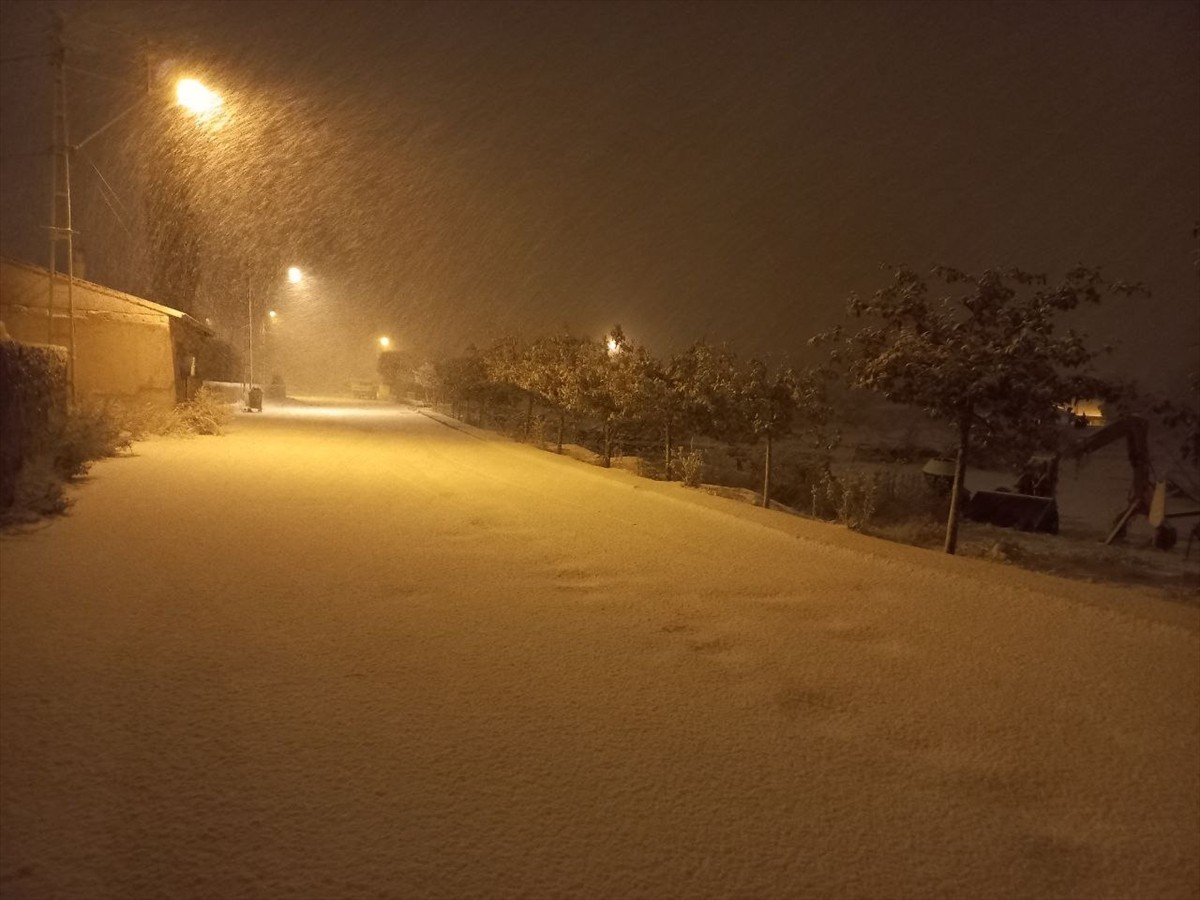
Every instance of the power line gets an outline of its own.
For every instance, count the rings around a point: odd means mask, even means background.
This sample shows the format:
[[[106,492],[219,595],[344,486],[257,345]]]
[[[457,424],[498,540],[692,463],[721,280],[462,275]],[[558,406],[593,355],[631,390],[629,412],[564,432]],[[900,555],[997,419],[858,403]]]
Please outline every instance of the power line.
[[[87,44],[74,41],[68,41],[65,46],[69,51],[77,53],[108,57],[114,59],[131,62],[135,60],[137,55],[137,51],[114,51],[103,49]]]
[[[127,32],[121,30],[109,25],[94,21],[85,22],[87,29],[99,28],[120,36],[134,42],[138,42],[140,38]],[[79,20],[75,20],[77,23]]]
[[[118,193],[111,185],[104,176],[93,158],[84,151],[80,150],[79,153],[88,163],[96,173],[102,183],[108,190],[124,212],[129,215],[129,211],[125,204],[121,201]]]
[[[66,66],[67,70],[74,73],[116,83],[129,87],[138,88],[142,86],[130,80],[94,71],[73,66]]]
[[[81,151],[80,154],[91,167],[98,177],[104,188],[108,190],[112,197],[128,216],[128,211],[115,190],[109,183],[91,157]],[[103,189],[99,194],[126,233],[132,237],[132,232],[116,209]]]

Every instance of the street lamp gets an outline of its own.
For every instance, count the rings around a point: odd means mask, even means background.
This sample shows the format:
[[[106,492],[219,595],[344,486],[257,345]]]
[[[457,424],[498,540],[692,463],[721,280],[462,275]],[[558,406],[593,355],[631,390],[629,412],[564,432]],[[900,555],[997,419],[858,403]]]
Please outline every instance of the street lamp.
[[[269,369],[277,362],[273,345],[275,338],[270,338],[267,329],[267,322],[274,326],[280,321],[278,311],[268,308],[262,327],[263,368],[267,370],[267,375],[271,375]],[[247,307],[249,342],[248,352],[249,358],[249,381],[247,388],[252,390],[254,383],[254,309],[252,296],[249,289],[249,273],[247,273],[248,303]],[[302,270],[296,266],[289,266],[286,271],[287,281],[294,285],[300,284],[304,278]],[[272,288],[269,294],[276,295],[276,289]],[[277,384],[276,380],[272,376],[271,385]]]
[[[75,279],[74,268],[74,230],[72,220],[71,173],[72,157],[82,152],[85,147],[144,104],[152,95],[151,81],[147,79],[147,92],[124,110],[82,139],[73,143],[69,141],[67,90],[66,80],[67,54],[65,39],[65,20],[62,14],[55,14],[52,54],[53,76],[51,146],[51,205],[49,273],[49,291],[47,301],[47,342],[54,343],[54,284],[58,269],[57,259],[59,242],[65,244],[66,258],[66,292],[68,323],[68,382],[71,401],[76,399],[76,343],[73,287]],[[178,103],[202,120],[207,119],[221,108],[223,100],[195,79],[184,79],[177,84],[176,95]]]
[[[222,98],[195,79],[181,79],[176,85],[176,98],[178,104],[200,119],[210,116],[219,110],[223,104]]]
[[[379,337],[379,344],[382,349],[386,350],[390,345],[390,338],[386,336]]]
[[[252,390],[254,386],[254,311],[253,296],[250,287],[250,274],[247,270],[248,360],[249,364],[248,381],[246,385],[247,391]],[[268,344],[268,333],[266,327],[267,322],[274,326],[279,320],[279,313],[273,309],[267,309],[266,314],[266,319],[262,327],[262,339],[265,358],[264,367],[269,365],[273,362],[271,348]],[[287,269],[287,278],[293,285],[302,281],[303,275],[300,269],[294,265]]]

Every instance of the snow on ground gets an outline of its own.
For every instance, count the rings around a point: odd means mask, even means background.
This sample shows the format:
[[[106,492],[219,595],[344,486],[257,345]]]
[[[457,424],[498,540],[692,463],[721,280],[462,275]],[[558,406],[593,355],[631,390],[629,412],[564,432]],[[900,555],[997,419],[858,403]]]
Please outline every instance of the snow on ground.
[[[412,412],[370,406],[290,407],[240,417],[227,437],[139,443],[135,456],[99,463],[69,517],[0,542],[0,894],[10,898],[709,897],[1195,897],[1200,883],[1200,611],[1133,589],[1085,585],[898,545],[450,428]]]

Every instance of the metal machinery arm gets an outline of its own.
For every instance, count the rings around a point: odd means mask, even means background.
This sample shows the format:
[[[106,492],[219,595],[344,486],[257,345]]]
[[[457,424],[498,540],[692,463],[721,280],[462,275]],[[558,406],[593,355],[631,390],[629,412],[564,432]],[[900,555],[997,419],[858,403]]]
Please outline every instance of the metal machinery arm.
[[[1133,479],[1129,496],[1130,510],[1129,515],[1136,513],[1148,514],[1155,486],[1152,475],[1148,444],[1149,425],[1145,418],[1131,415],[1120,419],[1104,427],[1064,452],[1063,456],[1069,459],[1077,459],[1094,452],[1122,438],[1126,438],[1128,459],[1131,467]]]

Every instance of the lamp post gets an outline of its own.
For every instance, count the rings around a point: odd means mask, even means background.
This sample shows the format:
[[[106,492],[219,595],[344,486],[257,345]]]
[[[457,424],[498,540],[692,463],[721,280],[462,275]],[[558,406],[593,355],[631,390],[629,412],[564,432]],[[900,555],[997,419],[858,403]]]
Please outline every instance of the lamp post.
[[[246,385],[247,397],[254,388],[254,344],[255,320],[251,278],[247,266],[248,364],[248,381]],[[278,310],[268,309],[262,327],[262,349],[264,356],[264,365],[270,366],[273,362],[273,351],[267,329],[268,323],[274,324],[280,320]],[[287,280],[292,284],[299,284],[304,278],[302,270],[295,266],[290,266],[286,271]]]
[[[280,361],[277,357],[279,342],[270,327],[279,323],[279,313],[273,309],[267,311],[267,318],[264,322],[263,334],[266,376],[265,380],[270,379],[270,388],[273,396],[276,391],[283,392],[283,377],[279,370]],[[291,299],[295,299],[294,290],[303,290],[299,287],[305,280],[305,274],[299,267],[292,265],[287,268],[286,273],[287,282],[295,287],[291,295]],[[278,399],[284,398],[280,395]]]
[[[382,383],[380,389],[382,397],[377,394],[378,399],[392,399],[398,386],[398,377],[397,364],[398,354],[390,350],[392,342],[389,336],[384,335],[377,339],[379,350],[376,367],[376,372]]]
[[[246,278],[247,312],[248,316],[247,329],[248,353],[248,360],[247,381],[245,387],[247,409],[250,408],[250,393],[254,387],[254,343],[253,339],[254,327],[253,302],[252,279],[247,265]]]
[[[74,284],[74,236],[71,189],[71,158],[87,145],[142,105],[152,96],[153,80],[147,77],[145,94],[120,113],[76,143],[69,142],[69,128],[66,75],[65,19],[57,13],[54,20],[52,61],[53,69],[51,146],[51,207],[49,267],[49,289],[47,301],[47,336],[50,343],[54,342],[53,322],[55,282],[58,271],[58,244],[65,243],[66,269],[66,291],[68,322],[68,382],[71,401],[76,400],[76,341],[73,288]],[[200,120],[204,120],[220,110],[223,104],[221,97],[193,79],[184,79],[177,84],[176,101]]]

